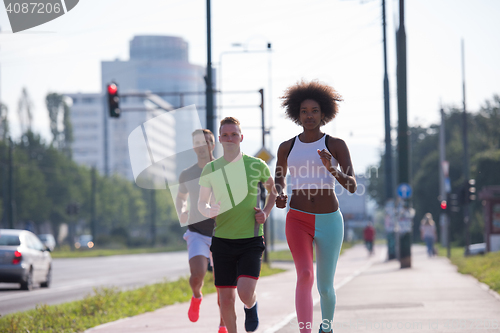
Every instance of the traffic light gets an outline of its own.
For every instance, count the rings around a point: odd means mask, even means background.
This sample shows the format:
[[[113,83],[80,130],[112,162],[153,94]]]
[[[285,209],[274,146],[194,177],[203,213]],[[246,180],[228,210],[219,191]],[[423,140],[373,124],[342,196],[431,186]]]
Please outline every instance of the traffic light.
[[[450,208],[449,208],[451,212],[459,212],[460,210],[460,205],[459,195],[458,195],[455,193],[451,193],[450,196]]]
[[[440,207],[443,212],[446,212],[447,210],[447,202],[446,200],[442,200],[440,204]]]
[[[108,105],[110,117],[113,117],[118,118],[120,115],[121,111],[119,107],[119,98],[118,87],[116,83],[113,82],[109,84],[108,83],[107,88]]]
[[[476,192],[475,183],[475,179],[471,179],[468,181],[468,185],[467,198],[468,202],[470,202],[476,200]]]
[[[69,215],[77,215],[79,211],[79,204],[75,203],[72,203],[67,205],[66,212]]]

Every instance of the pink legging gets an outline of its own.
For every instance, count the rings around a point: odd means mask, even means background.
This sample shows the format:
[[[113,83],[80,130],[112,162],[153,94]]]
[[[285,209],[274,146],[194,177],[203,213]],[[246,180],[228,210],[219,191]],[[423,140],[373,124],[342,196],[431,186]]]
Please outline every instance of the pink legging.
[[[317,279],[317,285],[320,297],[322,316],[321,328],[325,332],[330,332],[332,328],[336,297],[334,286],[334,277],[343,239],[343,218],[340,210],[326,214],[316,214],[290,209],[286,219],[286,233],[287,241],[293,257],[297,273],[297,279],[295,303],[300,333],[311,333],[313,314],[312,286],[314,282],[313,259],[313,240],[316,247]]]

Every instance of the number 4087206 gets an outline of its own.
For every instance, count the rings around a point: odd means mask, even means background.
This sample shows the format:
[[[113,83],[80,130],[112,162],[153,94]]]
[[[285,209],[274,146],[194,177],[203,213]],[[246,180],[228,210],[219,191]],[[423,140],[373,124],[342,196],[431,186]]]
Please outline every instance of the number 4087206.
[[[9,13],[37,13],[41,14],[50,13],[60,13],[62,9],[60,3],[50,4],[52,3],[9,3],[5,10]]]

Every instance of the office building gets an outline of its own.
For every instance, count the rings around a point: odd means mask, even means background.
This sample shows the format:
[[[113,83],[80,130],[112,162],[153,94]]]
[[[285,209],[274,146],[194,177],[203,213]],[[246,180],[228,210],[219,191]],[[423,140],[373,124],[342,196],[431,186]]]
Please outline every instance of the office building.
[[[205,126],[205,80],[205,67],[190,64],[188,58],[188,43],[181,38],[168,36],[135,36],[130,42],[130,60],[102,61],[101,66],[102,73],[101,86],[104,93],[109,82],[116,82],[119,88],[121,114],[119,118],[110,118],[107,112],[107,106],[103,94],[93,93],[87,94],[77,93],[65,94],[73,100],[71,115],[74,130],[73,157],[78,163],[96,167],[102,173],[106,173],[106,156],[105,123],[107,127],[107,157],[109,174],[117,173],[129,179],[134,180],[131,166],[128,145],[128,137],[132,131],[154,117],[164,113],[161,109],[152,111],[152,104],[141,97],[127,97],[126,93],[143,93],[147,91],[154,93],[168,93],[160,96],[175,108],[195,104],[198,112],[198,117],[193,117],[192,113],[173,112],[172,117],[161,117],[163,123],[158,123],[148,135],[148,140],[163,149],[162,155],[177,155],[181,153],[182,157],[176,160],[176,165],[172,165],[166,171],[170,177],[177,177],[182,170],[192,164],[195,159],[194,153],[190,151],[192,146],[191,132],[198,128]],[[193,94],[181,94],[187,92]]]

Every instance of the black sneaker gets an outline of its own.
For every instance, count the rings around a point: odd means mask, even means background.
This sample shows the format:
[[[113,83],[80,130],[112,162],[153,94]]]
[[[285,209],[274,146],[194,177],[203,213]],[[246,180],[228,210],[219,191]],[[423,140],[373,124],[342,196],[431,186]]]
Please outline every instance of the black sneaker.
[[[322,324],[320,324],[319,333],[323,333],[322,326]],[[333,333],[333,329],[329,332],[332,333]]]
[[[254,306],[252,308],[248,309],[244,306],[245,316],[245,328],[247,332],[254,332],[257,328],[259,324],[259,322],[257,310],[257,301]]]

